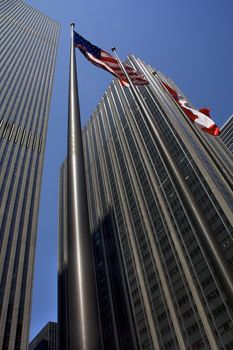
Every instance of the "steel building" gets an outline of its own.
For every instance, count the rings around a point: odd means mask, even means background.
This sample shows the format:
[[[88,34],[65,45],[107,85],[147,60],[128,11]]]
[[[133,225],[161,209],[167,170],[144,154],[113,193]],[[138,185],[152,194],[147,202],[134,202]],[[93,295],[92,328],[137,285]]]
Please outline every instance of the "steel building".
[[[104,349],[233,349],[233,312],[226,286],[217,268],[217,264],[203,238],[194,213],[197,210],[210,233],[209,240],[213,241],[224,262],[232,273],[233,256],[232,189],[232,176],[233,166],[232,159],[220,140],[198,130],[186,120],[185,116],[161,84],[162,79],[181,92],[170,79],[131,55],[128,62],[142,72],[151,83],[147,86],[138,88],[139,94],[153,117],[152,121],[165,143],[167,152],[162,153],[160,144],[136,102],[131,90],[123,87],[116,81],[112,82],[83,130],[83,137],[90,221],[95,258],[96,275]],[[186,195],[177,187],[178,175],[188,189]],[[176,166],[175,170],[169,166],[165,157],[170,157]]]
[[[22,1],[16,0],[2,0],[0,4],[0,142],[0,349],[27,349],[28,340],[33,274],[38,211],[45,144],[56,57],[59,31],[59,25],[51,19]]]

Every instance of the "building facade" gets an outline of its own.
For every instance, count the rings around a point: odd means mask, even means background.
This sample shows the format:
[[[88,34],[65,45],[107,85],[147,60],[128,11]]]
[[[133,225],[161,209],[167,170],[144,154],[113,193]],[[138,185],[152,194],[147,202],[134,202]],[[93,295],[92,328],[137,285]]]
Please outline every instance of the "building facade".
[[[42,329],[30,343],[29,346],[29,350],[57,350],[57,323],[53,322],[48,322],[46,326]]]
[[[225,144],[230,150],[233,154],[233,114],[224,124],[221,129],[221,136],[220,136],[222,140]]]
[[[38,211],[43,161],[52,88],[59,31],[59,25],[54,21],[22,1],[16,0],[2,0],[0,4],[0,120],[0,349],[19,349],[23,350],[27,349],[30,315],[31,300]]]
[[[83,138],[90,220],[95,259],[97,288],[98,292],[104,349],[229,349],[233,349],[233,310],[216,269],[215,263],[203,241],[195,221],[190,201],[179,190],[176,185],[176,173],[168,167],[155,135],[140,110],[130,89],[122,87],[116,80],[109,87],[83,130]],[[182,179],[188,186],[193,205],[201,211],[225,261],[232,267],[233,263],[232,182],[233,163],[229,153],[225,149],[220,141],[195,129],[185,118],[182,112],[161,84],[162,79],[178,90],[171,80],[133,56],[129,56],[129,62],[146,76],[151,84],[138,88],[140,95],[153,117],[153,123],[165,141],[169,156],[174,160],[181,174]],[[224,174],[216,161],[224,163]]]

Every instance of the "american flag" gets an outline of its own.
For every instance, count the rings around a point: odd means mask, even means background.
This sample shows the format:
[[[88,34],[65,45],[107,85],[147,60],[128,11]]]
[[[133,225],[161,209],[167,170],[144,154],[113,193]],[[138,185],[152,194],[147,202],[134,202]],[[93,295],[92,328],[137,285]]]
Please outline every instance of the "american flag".
[[[74,43],[75,47],[79,48],[85,57],[92,63],[101,68],[106,70],[112,74],[119,79],[121,83],[125,86],[129,86],[127,78],[121,69],[118,63],[116,58],[115,58],[107,52],[99,48],[88,41],[76,32],[74,32]],[[145,85],[149,83],[144,76],[128,65],[124,63],[124,66],[131,80],[134,85]]]

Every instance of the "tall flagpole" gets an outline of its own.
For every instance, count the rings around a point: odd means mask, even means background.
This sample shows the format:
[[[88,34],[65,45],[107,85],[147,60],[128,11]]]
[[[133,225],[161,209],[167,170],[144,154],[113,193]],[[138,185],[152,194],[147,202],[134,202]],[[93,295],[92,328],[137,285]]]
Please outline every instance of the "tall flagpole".
[[[69,350],[98,350],[101,348],[99,320],[93,260],[92,242],[89,225],[84,163],[81,127],[76,66],[76,60],[74,42],[74,23],[71,23],[70,69],[69,90],[68,132],[67,176],[67,214],[68,236],[68,328]]]
[[[145,118],[145,121],[149,129],[155,137],[155,141],[159,152],[162,157],[166,167],[172,175],[172,180],[182,200],[184,200],[187,205],[186,207],[193,219],[195,224],[196,233],[197,233],[208,254],[209,258],[216,270],[216,274],[227,297],[228,301],[233,309],[233,272],[224,255],[216,239],[210,229],[208,222],[197,204],[195,199],[186,182],[179,168],[170,153],[166,141],[154,122],[153,117],[150,111],[133,84],[124,66],[116,53],[116,49],[114,46],[112,50],[122,70],[127,78],[133,95],[138,107]]]

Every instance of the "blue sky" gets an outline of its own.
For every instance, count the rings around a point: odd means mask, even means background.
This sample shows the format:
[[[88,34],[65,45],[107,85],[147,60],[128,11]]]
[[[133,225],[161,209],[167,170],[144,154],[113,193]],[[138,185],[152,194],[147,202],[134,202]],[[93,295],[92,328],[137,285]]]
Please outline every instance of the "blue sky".
[[[105,50],[111,52],[111,46],[117,46],[119,56],[124,60],[128,54],[132,53],[144,61],[172,78],[196,108],[210,107],[212,111],[211,116],[220,127],[233,112],[233,66],[232,62],[233,52],[233,23],[232,19],[233,7],[233,0],[120,0],[116,1],[106,0],[64,0],[26,0],[30,5],[61,23],[60,41],[59,45],[51,108],[43,176],[36,256],[30,338],[32,339],[48,321],[57,320],[57,250],[58,222],[58,195],[60,166],[66,156],[69,59],[70,22],[74,21],[76,25],[75,29],[88,40]],[[82,123],[85,124],[112,79],[110,74],[92,65],[77,51],[77,58],[79,93]]]

